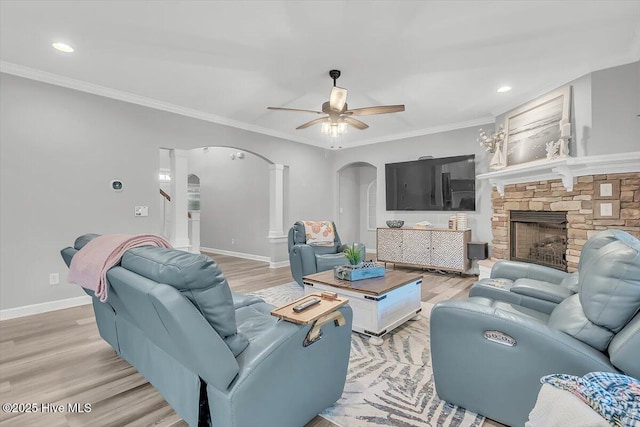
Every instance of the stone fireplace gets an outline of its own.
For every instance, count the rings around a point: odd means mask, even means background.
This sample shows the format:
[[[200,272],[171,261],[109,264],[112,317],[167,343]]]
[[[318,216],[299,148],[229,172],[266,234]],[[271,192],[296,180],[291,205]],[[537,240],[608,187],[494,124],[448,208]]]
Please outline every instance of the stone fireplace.
[[[572,177],[573,184],[570,191],[565,188],[566,178],[561,179],[533,180],[526,182],[526,177],[519,179],[521,183],[503,185],[499,189],[504,191],[502,195],[495,186],[492,193],[492,205],[493,259],[524,259],[523,253],[527,256],[542,258],[527,261],[547,265],[547,256],[557,255],[559,250],[564,249],[564,266],[555,266],[570,272],[576,271],[582,246],[590,236],[601,230],[612,228],[624,230],[640,239],[640,172],[626,173],[598,174]],[[547,212],[560,215],[553,220],[555,224],[533,233],[526,248],[520,246],[521,237],[513,238],[512,217],[519,218],[521,211],[538,212]],[[602,202],[601,197],[606,197],[605,201],[616,208],[610,218],[602,218],[594,209]],[[614,193],[603,196],[596,191],[601,183],[613,183]],[[566,235],[564,239],[556,233],[559,228],[565,228]],[[514,226],[528,230],[528,224]],[[521,230],[515,229],[516,234]]]

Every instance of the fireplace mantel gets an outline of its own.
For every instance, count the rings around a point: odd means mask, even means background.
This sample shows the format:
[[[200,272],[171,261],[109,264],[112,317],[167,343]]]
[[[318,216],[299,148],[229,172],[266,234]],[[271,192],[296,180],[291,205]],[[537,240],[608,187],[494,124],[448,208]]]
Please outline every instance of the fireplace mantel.
[[[478,175],[476,179],[489,180],[490,184],[495,186],[500,195],[504,196],[504,187],[507,185],[557,179],[561,179],[563,184],[567,191],[573,191],[574,177],[589,175],[636,172],[640,172],[640,151],[636,152],[594,156],[570,157],[548,161],[534,162],[527,164],[508,167],[504,169]]]

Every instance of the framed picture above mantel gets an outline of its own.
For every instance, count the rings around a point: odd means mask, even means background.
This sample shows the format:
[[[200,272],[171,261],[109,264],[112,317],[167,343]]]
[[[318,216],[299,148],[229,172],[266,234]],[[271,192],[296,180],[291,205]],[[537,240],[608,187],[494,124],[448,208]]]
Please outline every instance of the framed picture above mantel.
[[[570,151],[568,145],[571,134],[570,111],[571,101],[571,87],[567,86],[539,98],[521,107],[507,113],[505,117],[505,124],[506,136],[503,148],[503,152],[507,167],[533,162],[542,162],[568,156]]]

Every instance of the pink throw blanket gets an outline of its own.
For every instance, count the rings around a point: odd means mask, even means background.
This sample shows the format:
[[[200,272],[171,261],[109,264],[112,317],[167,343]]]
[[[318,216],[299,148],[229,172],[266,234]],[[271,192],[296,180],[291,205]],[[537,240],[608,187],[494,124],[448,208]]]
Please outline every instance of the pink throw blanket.
[[[102,303],[107,300],[108,283],[106,273],[110,268],[119,263],[126,250],[141,246],[151,246],[172,248],[171,244],[162,237],[148,234],[142,235],[111,234],[95,237],[74,255],[71,262],[69,276],[69,281],[80,285],[95,292]]]

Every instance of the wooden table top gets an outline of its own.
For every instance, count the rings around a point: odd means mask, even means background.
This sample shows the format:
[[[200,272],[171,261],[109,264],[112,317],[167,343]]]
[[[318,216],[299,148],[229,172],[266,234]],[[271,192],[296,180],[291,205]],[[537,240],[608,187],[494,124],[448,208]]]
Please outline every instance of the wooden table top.
[[[385,276],[374,278],[355,281],[342,280],[335,278],[333,270],[326,271],[303,277],[303,282],[318,283],[351,291],[378,296],[397,288],[423,278],[421,274],[411,273],[395,270],[386,270]]]

